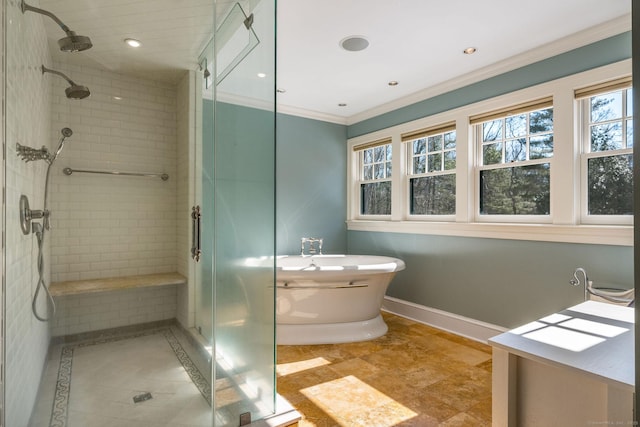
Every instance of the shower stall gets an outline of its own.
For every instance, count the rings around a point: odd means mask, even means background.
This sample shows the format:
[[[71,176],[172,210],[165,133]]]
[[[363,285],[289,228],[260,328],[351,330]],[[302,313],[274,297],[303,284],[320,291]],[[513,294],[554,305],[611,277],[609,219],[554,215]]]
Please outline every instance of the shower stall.
[[[194,337],[210,355],[210,417],[205,426],[247,426],[277,413],[275,382],[275,285],[275,0],[218,1],[198,0],[199,7],[208,11],[211,32],[192,59],[184,63],[179,79],[169,83],[152,81],[154,73],[132,76],[117,73],[118,62],[102,67],[91,45],[98,46],[104,34],[92,34],[70,11],[86,16],[74,0],[42,0],[29,4],[4,0],[3,9],[5,73],[2,87],[4,104],[2,126],[5,143],[3,186],[6,195],[3,208],[2,365],[0,426],[28,426],[43,377],[51,343],[78,333],[91,333],[112,327],[129,327],[148,320],[174,323]],[[124,308],[115,308],[92,326],[79,324],[68,303],[53,294],[58,310],[44,296],[51,283],[177,271],[186,278],[156,311],[120,315],[152,300],[153,289],[131,294],[131,301],[125,301],[126,290],[118,294]],[[69,173],[108,169],[163,173],[163,181],[135,177]],[[20,225],[41,213],[47,238],[40,241],[31,233],[24,235]],[[89,316],[103,306],[78,307]],[[88,9],[103,7],[100,1],[89,0]],[[64,23],[71,16],[68,25],[91,36],[79,36]],[[168,14],[178,22],[180,9]],[[23,157],[32,155],[34,161],[23,162]],[[158,4],[149,0],[149,12]],[[60,28],[67,35],[58,41]],[[41,232],[33,222],[29,230]],[[81,305],[83,295],[74,300]]]

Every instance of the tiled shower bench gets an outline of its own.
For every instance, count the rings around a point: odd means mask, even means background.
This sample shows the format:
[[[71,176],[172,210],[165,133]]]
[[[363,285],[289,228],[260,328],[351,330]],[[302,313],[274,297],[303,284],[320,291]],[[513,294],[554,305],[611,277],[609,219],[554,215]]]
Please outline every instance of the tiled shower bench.
[[[155,274],[70,281],[52,283],[49,288],[57,307],[55,315],[52,320],[52,337],[62,337],[97,331],[167,321],[175,321],[177,310],[177,287],[187,283],[187,279],[179,273],[161,273]]]
[[[130,276],[81,280],[58,282],[52,283],[49,289],[53,297],[62,296],[91,293],[112,291],[148,287],[152,287],[185,284],[187,279],[179,273],[161,273],[155,274]]]

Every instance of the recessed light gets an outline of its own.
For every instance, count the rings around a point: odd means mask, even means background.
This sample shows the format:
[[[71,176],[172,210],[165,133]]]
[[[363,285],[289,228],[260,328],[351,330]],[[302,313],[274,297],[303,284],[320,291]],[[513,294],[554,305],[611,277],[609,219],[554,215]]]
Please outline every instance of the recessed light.
[[[123,99],[121,98],[123,97],[118,96],[113,96],[113,99],[118,101]]]
[[[366,49],[369,45],[369,41],[363,36],[359,36],[353,35],[354,36],[349,36],[341,40],[339,44],[342,48],[348,51],[354,52],[359,51]]]
[[[348,105],[345,103],[339,103],[338,106],[341,107],[345,107]]]
[[[261,78],[265,78],[266,76],[266,74],[264,73],[259,73],[258,72],[257,77]]]
[[[478,50],[474,47],[469,47],[463,50],[464,55],[465,54],[469,55],[474,53]]]
[[[136,48],[141,46],[142,43],[138,40],[130,38],[126,38],[125,40],[124,38],[124,42],[131,47],[132,47]]]
[[[396,86],[400,83],[397,81],[389,81],[388,84],[390,86]]]

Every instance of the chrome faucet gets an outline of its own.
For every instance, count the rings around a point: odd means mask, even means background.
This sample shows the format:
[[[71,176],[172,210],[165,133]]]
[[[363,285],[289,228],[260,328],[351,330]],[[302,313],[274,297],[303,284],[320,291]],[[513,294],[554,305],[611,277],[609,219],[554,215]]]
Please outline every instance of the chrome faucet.
[[[308,256],[317,255],[322,255],[322,251],[323,239],[321,238],[301,237],[301,256],[305,257],[305,244],[308,248]]]
[[[594,295],[604,299],[610,302],[629,305],[630,306],[635,303],[635,298],[633,290],[611,290],[593,287],[593,281],[589,279],[585,269],[581,267],[577,267],[573,274],[573,278],[568,282],[574,286],[584,285],[584,297],[585,301],[589,300],[589,294]],[[584,280],[582,283],[577,275],[580,273],[584,276]]]
[[[581,267],[577,267],[573,274],[573,278],[568,282],[574,286],[578,286],[582,284],[584,285],[584,299],[586,302],[589,298],[589,288],[591,288],[592,283],[588,277],[585,269]],[[578,277],[578,273],[582,273],[584,280],[583,284]]]

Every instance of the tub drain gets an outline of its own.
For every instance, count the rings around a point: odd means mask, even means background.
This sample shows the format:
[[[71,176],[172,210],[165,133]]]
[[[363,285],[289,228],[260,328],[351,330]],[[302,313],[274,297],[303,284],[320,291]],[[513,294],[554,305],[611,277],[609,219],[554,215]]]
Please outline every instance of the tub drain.
[[[150,392],[146,392],[135,396],[133,398],[134,403],[137,403],[152,399],[152,396]]]

